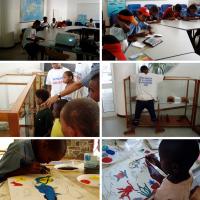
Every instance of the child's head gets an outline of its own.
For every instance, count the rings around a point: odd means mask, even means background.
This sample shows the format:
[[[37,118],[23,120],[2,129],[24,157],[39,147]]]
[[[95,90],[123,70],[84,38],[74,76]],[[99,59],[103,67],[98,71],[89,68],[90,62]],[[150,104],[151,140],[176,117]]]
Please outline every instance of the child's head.
[[[159,152],[161,167],[165,173],[171,175],[175,177],[183,176],[189,173],[189,170],[197,159],[199,155],[199,148],[197,140],[162,140],[159,147]]]
[[[36,90],[36,101],[37,105],[40,105],[46,101],[49,97],[50,96],[48,91],[44,89],[40,89]]]
[[[64,156],[66,152],[66,140],[44,139],[46,140],[41,139],[39,140],[35,139],[37,140],[32,140],[32,145],[35,156],[38,162],[43,163],[48,163],[52,161],[56,161],[62,159]]]
[[[143,65],[142,67],[141,65],[140,72],[143,73],[147,74],[149,71],[148,67],[145,65]]]
[[[55,17],[54,19],[53,17],[52,22],[55,23],[56,21]]]
[[[182,9],[182,6],[180,4],[176,4],[173,8],[175,12],[180,13]]]
[[[47,22],[47,17],[45,15],[43,18],[44,23],[45,22]]]
[[[159,8],[155,5],[151,6],[151,7],[149,11],[151,16],[157,16],[159,12]]]
[[[102,55],[102,59],[105,60],[115,60],[115,58],[118,60],[126,60],[126,58],[122,50],[121,44],[120,42],[115,36],[111,35],[105,35],[104,37],[103,35],[102,42],[103,46]]]
[[[75,99],[67,103],[62,110],[60,116],[61,125],[63,134],[66,136],[71,137],[98,137],[99,135],[99,108],[97,103],[91,99],[87,98],[83,98],[81,99]]]
[[[92,17],[90,20],[90,23],[94,22],[93,21]]]
[[[56,69],[60,69],[61,67],[61,63],[52,63],[51,66],[52,64],[52,68]]]
[[[70,71],[65,71],[63,75],[63,83],[68,84],[73,82],[74,78],[74,76],[72,72]]]
[[[195,14],[197,11],[197,6],[195,4],[191,4],[188,8],[188,9],[190,13],[191,14]]]
[[[125,9],[121,11],[118,13],[118,20],[119,20],[129,26],[131,23],[135,25],[137,25],[138,24],[133,15],[128,9]]]
[[[149,10],[145,7],[140,7],[137,12],[137,16],[141,22],[145,22],[148,16],[149,18],[150,15]]]
[[[99,73],[95,75],[91,78],[91,79],[89,83],[89,95],[94,101],[99,102],[99,91],[100,93],[99,88]]]
[[[53,104],[53,111],[52,111],[54,118],[60,118],[60,113],[62,109],[68,101],[65,99],[61,99],[57,101]]]
[[[38,29],[36,28],[40,27],[41,23],[39,20],[38,20],[34,21],[34,22],[32,26],[32,28]]]

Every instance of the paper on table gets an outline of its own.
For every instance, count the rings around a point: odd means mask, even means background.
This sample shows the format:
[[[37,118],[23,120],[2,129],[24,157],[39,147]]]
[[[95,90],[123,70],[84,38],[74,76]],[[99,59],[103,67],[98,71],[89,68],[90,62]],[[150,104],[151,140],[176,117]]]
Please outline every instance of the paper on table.
[[[135,47],[142,48],[146,47],[145,46],[145,44],[140,42],[139,42],[135,41],[137,42],[132,42],[131,45]]]

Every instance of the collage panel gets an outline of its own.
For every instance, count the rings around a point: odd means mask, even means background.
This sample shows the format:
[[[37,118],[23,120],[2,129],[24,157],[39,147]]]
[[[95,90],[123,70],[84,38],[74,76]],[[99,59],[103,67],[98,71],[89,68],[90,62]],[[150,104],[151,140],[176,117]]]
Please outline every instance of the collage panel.
[[[36,199],[41,200],[46,199],[51,200],[67,200],[65,199],[74,200],[82,199],[84,200],[91,199],[98,200],[100,195],[99,188],[99,182],[100,178],[99,173],[99,140],[97,139],[72,140],[58,139],[27,139],[29,140],[22,139],[2,138],[0,141],[0,198],[5,200],[10,199]]]
[[[0,60],[67,60],[71,61],[78,60],[99,60],[100,36],[100,0],[58,0],[1,0],[1,4],[0,11],[1,15],[0,42]],[[10,12],[11,9],[14,12]]]
[[[169,0],[161,1],[147,1],[143,0],[137,1],[138,0],[129,1],[121,0],[117,1],[113,0],[102,0],[103,23],[102,24],[102,60],[118,60],[141,61],[161,60],[186,61],[192,61],[190,60],[199,61],[200,59],[200,48],[199,31],[200,27],[199,23],[200,15],[200,8],[199,10],[200,2],[197,0],[179,0],[173,1]]]
[[[130,199],[136,200],[151,199],[190,199],[195,200],[199,199],[199,181],[200,176],[199,167],[199,140],[192,139],[188,140],[184,139],[119,139],[104,139],[102,143],[102,200]]]
[[[104,63],[102,67],[102,135],[104,137],[159,137],[199,137],[200,117],[200,92],[199,94],[200,86],[199,76],[200,72],[199,63],[154,63]]]
[[[36,63],[32,62],[20,63],[13,63],[0,63],[0,91],[1,95],[0,108],[0,136],[15,137],[99,137],[99,94],[100,87],[99,79],[99,63],[94,63],[90,62],[84,63]]]

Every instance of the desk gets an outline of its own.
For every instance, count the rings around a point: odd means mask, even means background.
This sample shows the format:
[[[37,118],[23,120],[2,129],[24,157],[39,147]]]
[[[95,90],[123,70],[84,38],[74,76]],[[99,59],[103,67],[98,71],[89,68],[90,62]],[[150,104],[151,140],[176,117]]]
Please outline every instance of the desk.
[[[130,45],[127,49],[125,53],[126,57],[128,58],[134,54],[140,53],[141,52],[145,54],[154,60],[168,59],[168,58],[181,55],[183,54],[194,53],[194,49],[188,36],[186,31],[173,28],[165,26],[162,26],[158,24],[152,24],[153,32],[157,33],[158,34],[162,34],[161,40],[162,38],[163,42],[156,46],[152,48],[153,47],[146,46],[142,49],[135,47],[134,47]],[[141,42],[146,38],[139,38],[138,41]]]
[[[189,30],[193,30],[200,29],[200,20],[192,20],[188,21],[182,20],[162,20],[160,23],[160,25],[171,27],[178,29],[187,30],[187,31]]]
[[[189,61],[187,60],[194,61],[200,61],[200,56],[198,54],[194,53],[187,53],[189,54],[185,54],[181,55],[168,58],[167,60],[169,60],[180,61],[178,60],[183,61],[183,60],[186,61],[184,60]]]
[[[91,194],[94,200],[98,200],[99,198],[99,188],[97,188],[86,186],[78,182],[76,179],[79,175],[83,174],[83,171],[69,171],[67,172],[61,172],[62,174],[63,175],[69,179],[67,180],[69,180],[81,188],[82,188],[87,192],[89,196],[88,197],[89,200],[91,196]],[[0,200],[8,200],[12,199],[10,197],[8,186],[8,182],[6,180],[1,186],[1,182],[0,185]]]

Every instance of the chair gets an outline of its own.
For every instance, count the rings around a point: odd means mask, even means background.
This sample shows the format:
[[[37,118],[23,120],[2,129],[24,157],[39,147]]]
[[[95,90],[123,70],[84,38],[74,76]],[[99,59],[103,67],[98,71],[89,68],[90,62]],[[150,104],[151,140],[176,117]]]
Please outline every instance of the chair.
[[[158,6],[155,4],[147,4],[144,6],[150,10],[151,7],[154,6]]]
[[[141,6],[141,4],[129,4],[127,7],[127,9],[135,15],[137,11]]]
[[[164,13],[167,8],[172,6],[172,4],[162,4],[161,7],[161,12]]]
[[[45,48],[45,56],[47,59],[48,60],[65,60],[69,59],[70,56],[67,54],[63,54],[63,52],[60,52],[53,49],[47,48]]]
[[[182,10],[186,10],[187,9],[187,5],[185,4],[180,4],[182,8]]]

